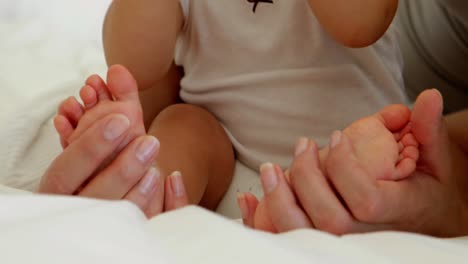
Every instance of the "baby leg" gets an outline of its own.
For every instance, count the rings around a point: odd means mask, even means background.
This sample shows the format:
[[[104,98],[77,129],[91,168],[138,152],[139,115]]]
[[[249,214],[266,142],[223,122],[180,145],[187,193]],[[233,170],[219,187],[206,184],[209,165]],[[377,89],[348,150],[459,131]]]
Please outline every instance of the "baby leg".
[[[163,175],[167,175],[176,169],[181,172],[187,191],[190,203],[199,204],[209,209],[215,209],[228,188],[232,178],[234,167],[234,154],[231,142],[223,128],[212,114],[200,107],[186,104],[177,104],[168,107],[155,118],[149,130],[149,134],[153,135],[159,139],[161,143],[160,153],[156,159],[156,163]]]

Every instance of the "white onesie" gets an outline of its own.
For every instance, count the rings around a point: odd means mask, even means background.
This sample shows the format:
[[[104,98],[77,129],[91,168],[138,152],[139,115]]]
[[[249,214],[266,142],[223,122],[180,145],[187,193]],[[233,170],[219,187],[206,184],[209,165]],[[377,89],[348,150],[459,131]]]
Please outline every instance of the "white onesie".
[[[177,64],[183,66],[185,74],[181,82],[181,98],[187,103],[198,105],[205,108],[215,115],[230,136],[239,160],[254,170],[263,162],[270,161],[287,168],[291,160],[295,141],[302,136],[314,138],[322,147],[333,130],[341,129],[357,119],[374,113],[384,106],[393,103],[406,103],[401,72],[402,64],[396,31],[392,26],[381,40],[371,47],[360,49],[345,48],[331,39],[318,23],[306,0],[180,0],[185,17],[185,25],[178,38],[175,58]]]

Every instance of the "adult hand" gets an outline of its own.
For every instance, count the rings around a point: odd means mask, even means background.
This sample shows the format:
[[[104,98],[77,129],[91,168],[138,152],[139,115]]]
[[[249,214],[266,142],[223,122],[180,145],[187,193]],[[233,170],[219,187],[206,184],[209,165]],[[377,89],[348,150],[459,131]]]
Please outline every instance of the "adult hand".
[[[291,189],[278,169],[275,174],[262,172],[262,180],[266,194],[265,205],[272,223],[278,231],[282,231],[311,226],[337,234],[393,229],[422,233],[439,236],[456,236],[468,234],[467,199],[467,156],[451,143],[441,115],[442,111],[442,99],[438,92],[431,90],[421,94],[416,103],[411,118],[412,132],[420,144],[420,157],[416,172],[409,178],[399,181],[389,181],[377,180],[375,175],[369,175],[360,167],[348,137],[340,132],[335,132],[330,141],[330,151],[325,165],[328,173],[326,179],[319,166],[317,149],[313,142],[309,142],[307,148],[297,155],[291,167],[290,179]],[[296,195],[291,197],[292,192]]]
[[[400,181],[385,181],[373,180],[372,175],[366,175],[352,158],[345,162],[338,162],[353,153],[348,138],[336,136],[335,147],[331,150],[326,165],[330,181],[344,200],[353,216],[361,222],[376,224],[385,224],[392,229],[422,233],[439,236],[457,236],[467,234],[467,210],[466,179],[468,171],[466,165],[468,157],[450,142],[449,135],[442,117],[442,96],[435,90],[430,90],[422,93],[416,101],[411,118],[411,130],[416,139],[420,144],[420,156],[416,171],[410,178]]]
[[[350,214],[336,195],[320,168],[319,155],[316,144],[311,140],[300,140],[296,150],[296,156],[290,170],[289,177],[285,176],[279,166],[267,163],[261,166],[261,179],[264,191],[263,200],[258,203],[257,199],[251,194],[247,193],[239,196],[239,204],[242,212],[244,224],[253,228],[275,233],[304,228],[315,228],[339,235],[351,232],[361,232],[385,229],[384,225],[372,225],[361,223]],[[297,184],[302,184],[299,188],[295,188]]]
[[[91,126],[84,134],[65,149],[52,163],[43,176],[38,191],[42,193],[68,195],[76,195],[111,200],[126,199],[134,203],[144,211],[149,216],[153,216],[167,210],[175,209],[186,204],[186,196],[184,187],[179,174],[175,173],[168,178],[170,183],[165,185],[173,188],[166,192],[164,180],[156,169],[152,167],[152,162],[159,149],[159,143],[150,151],[139,151],[140,147],[157,139],[150,136],[142,136],[129,143],[112,162],[103,169],[99,167],[106,159],[112,155],[128,132],[130,122],[125,116],[118,114],[112,114],[103,118]],[[143,153],[149,153],[150,157],[142,158]],[[98,174],[94,173],[99,169]],[[177,192],[172,191],[175,188]]]

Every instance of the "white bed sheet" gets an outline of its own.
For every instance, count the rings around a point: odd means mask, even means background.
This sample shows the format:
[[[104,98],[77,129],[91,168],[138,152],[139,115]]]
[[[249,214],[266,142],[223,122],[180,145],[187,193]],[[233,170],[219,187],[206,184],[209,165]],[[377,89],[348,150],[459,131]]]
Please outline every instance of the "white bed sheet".
[[[142,213],[134,206],[126,202],[107,202],[85,199],[31,195],[0,197],[0,262],[5,263],[174,263],[201,263],[205,264],[218,263],[268,263],[273,264],[296,263],[465,263],[468,258],[468,251],[465,244],[459,240],[442,240],[423,236],[389,232],[366,235],[347,236],[340,238],[312,230],[301,230],[281,235],[273,235],[250,230],[237,223],[196,207],[190,207],[160,216],[147,221]]]
[[[103,13],[111,0],[0,0],[0,185],[0,230],[0,263],[123,263],[127,262],[154,263],[262,263],[266,262],[277,263],[291,261],[299,263],[385,262],[414,263],[466,262],[468,239],[443,240],[401,233],[383,233],[349,236],[338,238],[311,230],[295,232],[279,236],[274,236],[248,230],[233,222],[193,207],[158,217],[149,221],[133,206],[124,202],[106,202],[73,198],[46,197],[35,195],[26,195],[17,189],[34,190],[42,173],[53,158],[61,151],[50,120],[59,102],[68,95],[76,94],[85,77],[91,73],[105,74],[105,66],[100,39],[100,31]],[[253,183],[240,182],[239,186],[258,186]],[[236,188],[230,190],[231,200],[235,196]],[[246,173],[245,168],[239,168]]]
[[[0,0],[0,7],[0,147],[0,182],[6,185],[27,190],[34,190],[42,173],[53,158],[59,153],[60,149],[51,121],[59,102],[68,96],[76,94],[89,73],[105,73],[105,65],[100,38],[100,30],[104,13],[111,0],[70,0],[66,1],[56,0]]]

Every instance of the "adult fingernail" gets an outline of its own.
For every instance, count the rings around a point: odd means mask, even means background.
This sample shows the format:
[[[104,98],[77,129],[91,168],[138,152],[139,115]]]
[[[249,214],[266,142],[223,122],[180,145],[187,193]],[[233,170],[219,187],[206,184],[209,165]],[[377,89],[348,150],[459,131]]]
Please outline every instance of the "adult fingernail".
[[[330,139],[330,148],[334,148],[335,147],[340,143],[342,135],[342,132],[340,131],[334,131]]]
[[[434,88],[432,89],[431,90],[435,92],[442,98],[443,97],[441,93],[438,89]]]
[[[109,141],[112,141],[118,138],[130,127],[130,122],[129,120],[126,116],[119,114],[111,118],[107,123],[105,127],[104,134],[104,138]]]
[[[438,95],[439,96],[441,101],[442,101],[442,106],[439,111],[439,115],[443,115],[443,109],[444,111],[443,107],[444,109],[443,104],[443,96],[441,92],[437,89],[433,89]]]
[[[150,193],[152,191],[159,181],[160,177],[160,173],[156,168],[152,167],[151,167],[141,181],[139,189],[142,194],[146,195]]]
[[[248,215],[249,214],[246,200],[245,195],[246,194],[240,193],[237,194],[237,199],[238,203],[241,213],[242,219],[247,219]]]
[[[138,160],[143,163],[149,160],[155,152],[157,147],[159,147],[159,142],[155,137],[149,136],[144,139],[139,145],[137,149],[136,154]]]
[[[295,155],[296,157],[302,154],[307,149],[308,143],[308,139],[304,137],[301,137],[296,144],[294,156]]]
[[[278,181],[276,173],[274,167],[272,163],[264,163],[260,168],[262,184],[265,192],[267,193],[271,193],[276,187],[278,183]]]
[[[176,197],[182,197],[185,193],[185,188],[183,183],[183,179],[181,174],[179,171],[175,171],[170,175],[171,179],[171,187],[173,192]]]

